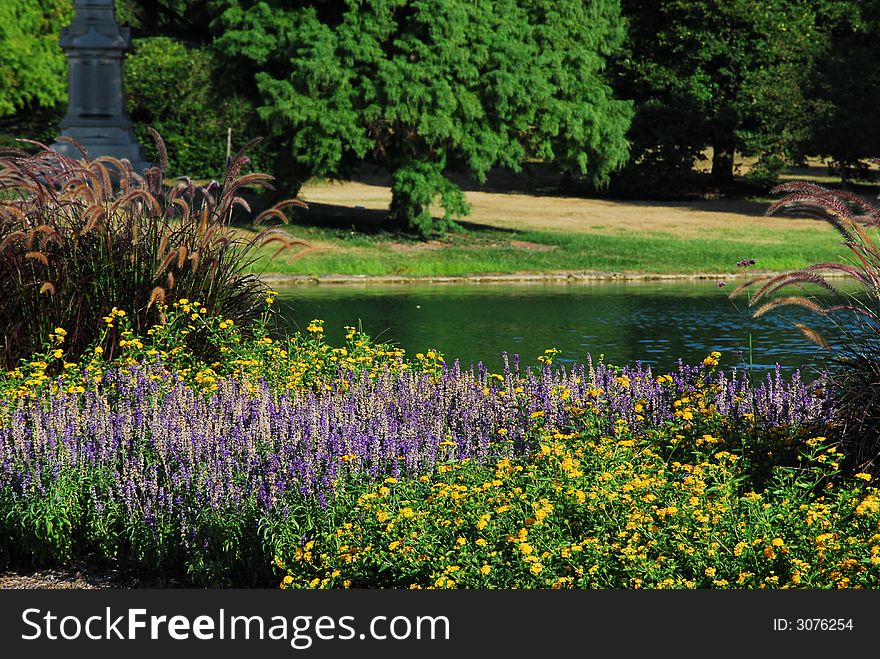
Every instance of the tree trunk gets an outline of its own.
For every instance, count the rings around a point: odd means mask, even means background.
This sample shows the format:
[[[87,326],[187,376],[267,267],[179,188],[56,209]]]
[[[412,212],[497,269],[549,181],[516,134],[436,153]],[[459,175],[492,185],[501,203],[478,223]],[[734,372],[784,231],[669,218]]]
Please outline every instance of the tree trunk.
[[[713,149],[712,169],[711,172],[713,183],[718,186],[726,187],[732,185],[733,181],[734,161],[735,147],[731,146],[716,144]]]

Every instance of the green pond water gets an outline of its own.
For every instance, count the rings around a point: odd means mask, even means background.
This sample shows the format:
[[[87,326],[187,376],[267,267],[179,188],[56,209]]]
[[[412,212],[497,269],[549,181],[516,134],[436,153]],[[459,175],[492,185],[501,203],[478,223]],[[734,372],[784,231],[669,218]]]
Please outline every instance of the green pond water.
[[[449,363],[458,358],[466,367],[481,361],[493,370],[502,367],[502,353],[518,354],[522,364],[537,364],[536,358],[547,348],[559,348],[558,362],[583,362],[589,353],[595,361],[603,354],[606,362],[619,365],[641,361],[662,370],[675,368],[678,359],[695,364],[713,350],[722,352],[722,367],[748,365],[748,317],[744,301],[737,300],[738,309],[713,280],[682,282],[591,282],[585,283],[352,285],[326,284],[277,287],[283,312],[294,330],[303,328],[314,318],[324,319],[327,339],[334,344],[343,343],[344,325],[360,326],[375,339],[391,342],[413,354],[433,348],[443,353]],[[820,360],[815,346],[792,325],[796,321],[815,321],[809,312],[789,309],[773,312],[752,321],[753,362],[756,369],[767,370],[779,364],[786,370],[813,366]]]

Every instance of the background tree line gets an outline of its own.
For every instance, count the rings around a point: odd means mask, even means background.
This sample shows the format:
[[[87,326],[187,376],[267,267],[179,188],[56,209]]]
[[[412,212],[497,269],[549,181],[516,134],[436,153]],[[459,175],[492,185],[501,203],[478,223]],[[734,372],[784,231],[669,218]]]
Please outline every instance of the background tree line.
[[[309,2],[270,0],[115,0],[119,21],[132,27],[136,46],[125,61],[128,105],[142,144],[151,144],[145,128],[155,126],[168,143],[173,173],[218,177],[224,165],[227,129],[232,129],[236,145],[258,135],[266,138],[254,155],[260,168],[271,170],[286,193],[295,192],[310,177],[346,177],[365,167],[384,169],[391,179],[393,198],[388,219],[393,225],[427,235],[450,228],[468,209],[463,194],[448,175],[465,172],[480,182],[496,166],[517,171],[530,161],[547,163],[584,190],[606,189],[640,195],[679,194],[704,186],[694,168],[711,146],[711,185],[727,190],[733,183],[735,153],[757,158],[749,176],[756,185],[769,185],[783,167],[813,155],[828,157],[845,179],[866,176],[866,159],[880,154],[874,111],[880,101],[880,39],[880,0],[431,0],[320,0]],[[26,137],[52,141],[66,107],[66,60],[57,45],[58,30],[71,20],[73,0],[6,0],[0,4],[0,141]],[[444,213],[433,218],[427,208],[437,201]]]

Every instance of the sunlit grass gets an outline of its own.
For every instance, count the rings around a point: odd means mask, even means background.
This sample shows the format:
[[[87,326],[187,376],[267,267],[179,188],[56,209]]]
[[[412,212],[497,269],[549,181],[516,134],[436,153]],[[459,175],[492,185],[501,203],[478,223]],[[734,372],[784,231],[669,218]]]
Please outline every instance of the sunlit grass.
[[[745,229],[733,225],[708,232],[706,237],[685,239],[658,232],[635,235],[616,230],[611,223],[601,229],[576,233],[541,231],[512,232],[494,229],[468,230],[428,244],[407,240],[391,234],[363,235],[329,229],[293,227],[291,232],[320,247],[295,261],[281,257],[269,263],[269,250],[259,256],[251,271],[314,276],[334,274],[351,275],[447,276],[564,271],[634,273],[684,274],[733,272],[735,262],[743,258],[757,258],[759,269],[776,271],[800,267],[842,252],[837,234],[824,224],[786,231]]]

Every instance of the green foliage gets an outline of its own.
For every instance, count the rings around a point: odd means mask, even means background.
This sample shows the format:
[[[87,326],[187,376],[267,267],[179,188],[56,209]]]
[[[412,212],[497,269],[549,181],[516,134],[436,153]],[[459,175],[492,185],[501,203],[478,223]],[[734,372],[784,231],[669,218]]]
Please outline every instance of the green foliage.
[[[442,233],[457,228],[452,217],[461,217],[468,214],[470,209],[461,190],[444,176],[442,165],[432,162],[414,161],[400,167],[394,172],[392,185],[393,195],[389,212],[390,221],[402,229],[412,228],[425,237],[435,232]],[[434,220],[429,207],[438,195],[445,214],[440,220]]]
[[[72,16],[72,0],[4,0],[0,5],[0,108],[0,116],[13,114],[25,108],[53,108],[66,102],[67,66],[66,59],[58,45],[59,29],[68,24]]]
[[[243,149],[230,162],[222,184],[198,189],[185,177],[171,188],[162,184],[167,159],[162,141],[156,133],[161,167],[148,169],[144,179],[113,158],[74,161],[49,151],[31,155],[21,152],[0,158],[0,187],[7,195],[0,206],[0,331],[4,335],[3,358],[10,365],[35,351],[54,328],[72,328],[68,343],[75,355],[100,337],[113,309],[133,309],[135,327],[141,332],[161,319],[160,303],[181,298],[197,299],[211,312],[242,323],[261,313],[263,285],[254,275],[244,273],[252,249],[277,241],[283,250],[300,242],[273,228],[243,239],[228,227],[235,207],[248,204],[238,196],[244,187],[267,186],[270,176],[255,173],[240,175],[246,157]],[[256,217],[256,223],[268,218],[286,219],[279,209],[300,202],[290,199]],[[113,335],[107,348],[115,351],[121,337]],[[206,348],[196,332],[191,339]]]
[[[385,0],[295,9],[260,2],[219,0],[213,6],[222,12],[214,25],[217,47],[229,62],[251,65],[259,112],[288,165],[279,176],[293,184],[311,176],[342,175],[367,158],[388,169],[394,177],[392,216],[425,236],[442,229],[467,210],[461,196],[443,176],[444,169],[466,170],[482,181],[490,167],[498,165],[518,169],[527,157],[557,162],[561,168],[600,186],[628,157],[624,134],[630,120],[630,104],[614,99],[604,77],[604,60],[624,38],[617,2],[528,2],[509,0],[479,3],[431,0],[400,3]],[[429,224],[427,207],[438,198],[445,215],[439,223]]]
[[[866,161],[880,152],[880,138],[875,119],[876,108],[880,105],[880,73],[876,66],[880,53],[880,48],[876,36],[880,21],[880,3],[875,0],[842,1],[836,0],[826,8],[825,24],[832,35],[832,46],[821,60],[810,91],[816,105],[816,115],[812,123],[812,133],[807,148],[809,153],[821,154],[831,160],[837,173],[844,179],[865,178],[869,175]]]
[[[751,0],[662,0],[623,0],[622,7],[629,24],[628,44],[617,60],[621,96],[635,99],[637,111],[633,134],[633,162],[666,167],[670,174],[689,169],[706,145],[714,148],[712,171],[716,184],[728,184],[732,181],[734,152],[760,156],[767,165],[797,156],[810,131],[813,107],[805,95],[818,58],[824,53],[828,42],[814,3],[806,0],[776,0],[758,3]],[[770,179],[776,165],[762,168],[762,180]]]
[[[116,16],[121,25],[130,26],[135,35],[144,37],[165,36],[190,44],[204,45],[210,43],[211,37],[209,26],[211,17],[209,8],[210,0],[115,0]]]
[[[226,85],[220,68],[209,49],[190,47],[166,37],[154,37],[134,41],[134,52],[125,61],[125,82],[129,115],[135,124],[136,137],[142,145],[150,142],[148,126],[161,133],[169,148],[170,174],[186,173],[200,179],[220,178],[224,172],[227,143],[227,130],[231,129],[233,138],[238,144],[251,138],[252,110],[247,101]]]

